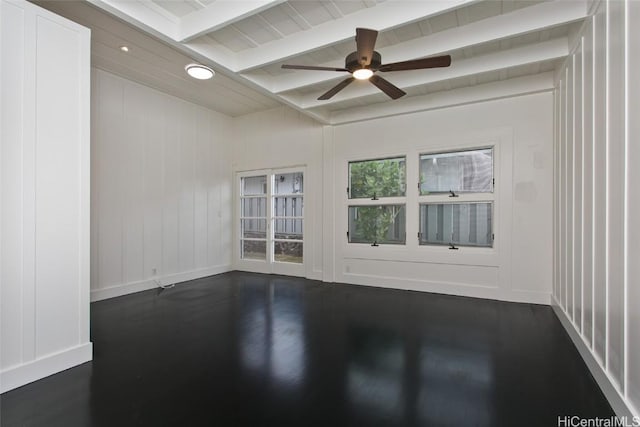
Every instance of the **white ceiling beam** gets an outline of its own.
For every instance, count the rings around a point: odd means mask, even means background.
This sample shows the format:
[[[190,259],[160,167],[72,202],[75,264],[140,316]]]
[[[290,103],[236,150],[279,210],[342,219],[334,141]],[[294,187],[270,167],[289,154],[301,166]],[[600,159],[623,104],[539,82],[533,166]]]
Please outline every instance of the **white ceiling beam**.
[[[189,43],[182,43],[176,42],[174,43],[193,56],[196,55],[203,58],[205,58],[209,61],[201,61],[207,65],[212,66],[216,69],[223,70],[228,72],[234,74],[232,70],[235,66],[235,57],[233,53],[223,45],[218,44],[214,45],[212,40],[208,40],[204,41],[193,41]]]
[[[329,116],[329,123],[335,125],[391,116],[444,108],[518,96],[549,91],[554,89],[553,72],[545,73],[506,80],[419,96],[410,97],[405,99],[399,99],[392,104],[385,102],[363,107],[351,108],[333,112]]]
[[[456,27],[423,37],[411,40],[388,47],[378,49],[385,63],[396,62],[440,54],[464,48],[470,46],[495,41],[549,28],[583,19],[588,16],[586,3],[582,1],[553,1],[517,10],[510,13],[489,18],[460,27]],[[280,93],[306,86],[330,81],[345,77],[339,73],[308,71],[300,71],[293,73],[287,73],[274,77],[269,81],[264,80],[264,84],[275,93]],[[318,65],[332,67],[344,67],[344,61],[340,60]]]
[[[472,75],[509,68],[532,63],[566,57],[569,52],[567,37],[560,38],[503,51],[451,62],[451,67],[427,70],[405,71],[393,73],[381,73],[379,74],[400,88],[409,88]],[[306,109],[325,106],[344,101],[379,93],[379,89],[371,84],[358,87],[349,87],[344,90],[329,100],[322,101],[315,99],[319,95],[330,88],[323,88],[316,93],[299,97],[297,104],[300,108]]]
[[[167,37],[173,40],[177,40],[179,33],[179,19],[171,19],[167,14],[161,13],[149,7],[142,2],[134,1],[94,0],[86,0],[91,4],[110,13],[115,16],[144,30],[151,34],[165,38]]]
[[[382,31],[413,22],[476,2],[477,0],[404,1],[400,0],[388,0],[374,7],[363,9],[339,19],[326,22],[303,32],[296,33],[282,39],[272,41],[258,48],[238,53],[237,63],[238,67],[237,72],[242,72],[276,62],[346,40],[355,38],[355,29],[362,26]]]
[[[180,20],[179,29],[179,41],[183,42],[187,42],[200,36],[217,30],[245,18],[259,13],[267,9],[284,2],[286,0],[218,0],[203,9],[195,11],[185,16]]]

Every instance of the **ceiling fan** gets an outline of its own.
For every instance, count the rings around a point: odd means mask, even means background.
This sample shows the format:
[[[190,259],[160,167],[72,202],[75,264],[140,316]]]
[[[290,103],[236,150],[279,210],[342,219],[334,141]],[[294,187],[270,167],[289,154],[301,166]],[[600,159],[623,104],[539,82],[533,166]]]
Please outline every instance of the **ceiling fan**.
[[[447,55],[399,62],[382,65],[380,53],[374,51],[378,31],[364,28],[356,28],[356,39],[357,51],[349,54],[345,59],[345,68],[339,68],[284,64],[281,68],[290,69],[347,72],[353,74],[319,97],[318,100],[328,100],[355,80],[368,80],[391,98],[395,99],[405,96],[405,92],[388,81],[374,73],[378,71],[383,72],[412,70],[442,67],[448,67],[451,63],[451,56]]]

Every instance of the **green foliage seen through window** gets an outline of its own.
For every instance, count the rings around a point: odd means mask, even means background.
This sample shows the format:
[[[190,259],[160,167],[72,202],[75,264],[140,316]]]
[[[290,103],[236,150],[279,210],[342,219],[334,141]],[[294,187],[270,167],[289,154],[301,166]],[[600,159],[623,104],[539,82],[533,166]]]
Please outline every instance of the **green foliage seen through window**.
[[[398,158],[354,162],[350,162],[349,167],[350,171],[350,198],[397,197],[401,197],[405,195],[405,181],[406,169],[404,157]]]
[[[367,198],[376,199],[384,197],[404,197],[406,187],[406,163],[404,157],[397,158],[354,162],[349,163],[350,187],[350,198]],[[387,235],[390,228],[401,211],[397,206],[385,206],[362,206],[357,208],[357,214],[355,214],[352,241],[376,242],[380,243],[389,240]]]

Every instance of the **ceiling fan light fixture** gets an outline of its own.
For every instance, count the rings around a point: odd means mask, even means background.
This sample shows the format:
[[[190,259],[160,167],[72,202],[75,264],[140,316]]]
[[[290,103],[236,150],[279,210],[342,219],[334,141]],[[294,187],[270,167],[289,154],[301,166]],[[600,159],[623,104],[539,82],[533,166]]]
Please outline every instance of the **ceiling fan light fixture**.
[[[451,66],[451,55],[445,55],[434,57],[429,57],[392,63],[383,64],[381,54],[374,50],[378,31],[364,28],[356,28],[356,51],[349,53],[345,58],[345,68],[340,68],[316,66],[282,64],[281,68],[290,69],[322,71],[348,72],[352,74],[316,99],[324,101],[331,98],[356,80],[367,80],[391,98],[397,99],[407,94],[404,91],[374,72],[406,71]]]
[[[366,80],[370,78],[373,74],[373,70],[366,68],[362,68],[356,70],[352,72],[353,77],[359,80]]]
[[[202,80],[206,80],[212,78],[216,73],[210,68],[201,64],[197,64],[193,63],[194,64],[189,64],[185,67],[185,71],[192,77],[196,79]]]

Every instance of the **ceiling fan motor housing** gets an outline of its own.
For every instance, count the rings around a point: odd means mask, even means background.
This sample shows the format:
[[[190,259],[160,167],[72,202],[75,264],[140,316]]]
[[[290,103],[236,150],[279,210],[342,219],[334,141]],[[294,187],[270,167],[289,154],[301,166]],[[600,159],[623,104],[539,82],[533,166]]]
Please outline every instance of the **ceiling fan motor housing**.
[[[345,62],[345,68],[351,72],[358,69],[362,68],[358,57],[357,52],[352,52],[346,57]],[[372,59],[371,62],[367,68],[369,68],[374,71],[380,67],[381,63],[381,55],[377,51],[373,51]]]

